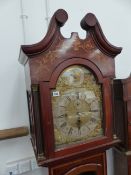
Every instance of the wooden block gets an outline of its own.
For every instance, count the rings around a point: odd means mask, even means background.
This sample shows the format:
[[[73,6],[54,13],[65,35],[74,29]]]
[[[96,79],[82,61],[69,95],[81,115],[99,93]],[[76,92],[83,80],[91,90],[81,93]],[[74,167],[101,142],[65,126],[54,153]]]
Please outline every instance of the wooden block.
[[[0,140],[9,139],[23,136],[27,136],[29,133],[28,127],[17,127],[19,128],[14,128],[8,129],[0,130]]]

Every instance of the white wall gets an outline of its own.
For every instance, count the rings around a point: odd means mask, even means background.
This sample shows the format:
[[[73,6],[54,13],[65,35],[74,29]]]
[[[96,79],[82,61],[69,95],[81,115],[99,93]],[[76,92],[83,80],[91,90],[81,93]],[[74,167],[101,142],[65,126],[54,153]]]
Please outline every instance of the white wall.
[[[1,60],[0,67],[0,83],[1,81],[0,88],[0,130],[14,127],[23,126],[29,126],[28,118],[28,114],[26,96],[24,75],[24,71],[23,67],[18,62],[19,53],[20,45],[24,43],[23,39],[22,24],[20,16],[21,15],[20,2],[19,0],[1,0],[0,3],[0,62]],[[0,175],[5,175],[6,162],[14,161],[34,155],[30,141],[30,137],[21,137],[23,138],[12,139],[10,140],[0,141]],[[37,12],[42,20],[42,15],[39,14],[39,8],[42,12],[42,8],[39,4],[38,8],[32,6],[34,10],[36,10]],[[39,172],[32,172],[32,175],[38,173],[39,175],[43,174],[41,169]],[[33,38],[35,38],[35,34],[33,34]],[[42,26],[42,21],[40,22],[39,27],[41,23]],[[40,33],[38,27],[37,31]],[[32,16],[30,13],[30,19]],[[33,27],[34,32],[35,27]],[[37,18],[35,22],[37,22]]]
[[[28,117],[26,96],[25,89],[24,72],[23,67],[18,62],[19,51],[20,45],[24,43],[28,44],[32,44],[37,42],[41,40],[45,34],[47,29],[45,17],[46,17],[46,12],[45,8],[46,4],[44,0],[0,0],[0,53],[1,57],[0,72],[0,83],[1,81],[0,90],[0,129],[15,127],[24,125],[28,125]],[[75,31],[79,33],[80,37],[85,38],[85,32],[81,30],[80,25],[80,21],[87,12],[93,12],[97,17],[102,27],[104,33],[109,41],[114,45],[123,47],[122,53],[116,59],[116,78],[124,78],[128,76],[131,71],[131,62],[130,58],[131,42],[131,37],[130,33],[131,29],[131,25],[130,21],[131,17],[131,0],[93,0],[95,1],[87,0],[79,0],[75,1],[67,0],[47,0],[49,9],[49,17],[51,17],[55,10],[59,8],[63,8],[67,11],[69,15],[69,19],[65,26],[63,27],[62,32],[64,36],[69,37],[71,32]],[[6,162],[13,160],[12,161],[33,155],[33,151],[30,142],[29,137],[19,138],[10,140],[0,141],[0,175],[4,175],[5,167]],[[23,32],[22,21],[20,17],[21,13],[20,5],[22,1],[23,7],[23,13],[29,17],[24,20],[24,24],[25,32],[23,36]],[[33,173],[40,175],[44,174],[48,174],[46,169],[44,168]],[[112,166],[111,161],[109,161],[109,174],[107,175],[112,175]],[[108,153],[108,159],[112,160],[112,154],[110,150]]]
[[[79,24],[80,20],[84,17],[86,13],[91,12],[93,12],[97,17],[102,27],[104,33],[108,40],[114,45],[123,47],[123,49],[122,54],[117,57],[116,60],[116,77],[119,78],[123,78],[128,76],[131,71],[131,67],[129,63],[130,62],[131,38],[130,32],[131,30],[131,25],[130,21],[131,17],[131,1],[129,0],[99,0],[79,0],[75,1],[65,0],[49,0],[49,5],[50,17],[53,13],[53,12],[59,8],[63,8],[67,11],[69,15],[69,19],[66,25],[62,31],[66,36],[70,36],[71,31],[77,31],[81,37],[84,37],[84,33],[81,29]]]

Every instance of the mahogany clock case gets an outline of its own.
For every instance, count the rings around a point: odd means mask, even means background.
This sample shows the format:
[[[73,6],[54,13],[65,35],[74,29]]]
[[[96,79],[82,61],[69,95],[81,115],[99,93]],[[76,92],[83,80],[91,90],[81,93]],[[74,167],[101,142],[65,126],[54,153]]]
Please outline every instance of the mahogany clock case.
[[[129,78],[124,79],[114,80],[114,97],[115,115],[115,127],[117,135],[122,141],[121,143],[117,145],[116,149],[114,149],[114,153],[115,163],[114,165],[115,169],[115,174],[118,174],[123,175],[121,174],[127,175],[131,175],[131,76],[127,77]]]
[[[38,43],[33,45],[25,45],[21,46],[21,51],[19,61],[24,65],[25,69],[26,84],[28,100],[29,114],[30,121],[31,139],[38,163],[43,166],[57,166],[62,163],[71,162],[77,159],[83,159],[89,156],[93,156],[99,154],[104,154],[105,150],[120,142],[119,138],[113,137],[113,135],[116,135],[113,124],[113,112],[114,108],[112,102],[112,82],[115,76],[115,65],[114,58],[121,52],[121,48],[113,46],[106,40],[99,23],[94,14],[89,13],[81,20],[81,26],[86,32],[86,39],[80,39],[77,33],[72,33],[70,38],[64,38],[59,29],[66,23],[68,16],[64,10],[60,9],[54,13],[52,18],[45,38]],[[64,138],[59,135],[56,138],[56,126],[54,122],[54,112],[52,100],[52,90],[56,88],[58,84],[58,81],[64,71],[73,66],[79,66],[87,70],[94,77],[95,87],[100,87],[99,90],[101,97],[102,114],[100,118],[100,125],[93,128],[102,130],[101,134],[99,131],[99,136],[90,134],[91,138],[83,140],[83,136],[80,138],[80,142],[76,142],[73,144],[64,144],[58,149],[56,145],[56,140]],[[69,119],[70,114],[74,113],[72,112],[67,115],[68,120],[70,124],[73,123],[72,127],[82,128],[85,120],[89,118],[91,123],[90,117],[96,109],[93,110],[93,104],[91,104],[85,114],[85,118],[80,116],[82,111],[78,111],[72,116],[77,116],[77,121],[74,117]],[[94,88],[94,85],[88,86],[92,82],[88,78],[87,87],[84,83],[83,89],[86,86],[85,94],[98,94],[98,88]],[[75,90],[81,81],[82,78],[75,74],[72,81],[71,75],[68,76],[70,81],[75,85]],[[84,106],[86,102],[82,99]],[[94,95],[95,100],[98,95]],[[99,116],[99,110],[98,110],[97,116]],[[80,78],[80,82],[76,83]],[[82,130],[81,133],[86,134]],[[54,92],[59,96],[59,93]],[[68,87],[70,83],[67,83]],[[63,87],[61,92],[63,93]]]
[[[62,174],[67,175],[106,175],[106,154],[104,153],[101,153],[97,154],[93,156],[85,157],[82,159],[77,159],[70,162],[70,161],[66,163],[59,165],[56,166],[52,168],[51,167],[49,172],[50,174],[51,175],[55,174],[60,175],[64,175]]]
[[[120,149],[116,148],[113,150],[114,158],[114,174],[123,175],[131,175],[131,156],[130,152],[122,151]]]

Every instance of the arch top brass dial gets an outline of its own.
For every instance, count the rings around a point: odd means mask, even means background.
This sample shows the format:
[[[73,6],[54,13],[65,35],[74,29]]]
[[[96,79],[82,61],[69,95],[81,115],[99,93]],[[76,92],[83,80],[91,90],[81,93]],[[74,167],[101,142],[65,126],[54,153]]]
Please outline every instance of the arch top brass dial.
[[[103,135],[102,120],[102,105],[101,88],[99,84],[97,84],[93,74],[87,69],[85,67],[79,66],[72,66],[68,68],[64,70],[64,71],[60,76],[58,80],[56,88],[52,92],[52,101],[53,117],[55,137],[55,142],[56,148],[60,148],[67,145],[84,142],[91,139],[102,136]]]

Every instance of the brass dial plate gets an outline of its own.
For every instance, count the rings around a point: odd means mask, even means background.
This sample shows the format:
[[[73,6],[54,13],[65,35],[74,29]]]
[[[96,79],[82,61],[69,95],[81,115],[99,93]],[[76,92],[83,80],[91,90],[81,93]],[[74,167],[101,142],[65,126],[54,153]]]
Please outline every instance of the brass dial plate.
[[[52,105],[53,117],[54,127],[55,141],[55,145],[56,149],[61,148],[68,146],[72,144],[82,143],[87,141],[98,137],[103,136],[102,119],[103,121],[102,102],[101,85],[97,83],[97,82],[92,72],[86,68],[78,65],[73,66],[69,67],[62,72],[58,79],[57,83],[56,88],[52,90]]]

